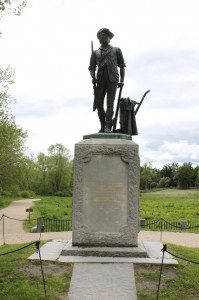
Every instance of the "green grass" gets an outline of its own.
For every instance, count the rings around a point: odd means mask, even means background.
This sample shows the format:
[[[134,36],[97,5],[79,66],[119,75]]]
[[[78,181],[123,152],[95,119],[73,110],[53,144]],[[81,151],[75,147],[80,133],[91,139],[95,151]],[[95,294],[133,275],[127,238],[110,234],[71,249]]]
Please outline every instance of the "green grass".
[[[42,199],[39,201],[35,202],[33,209],[33,213],[31,213],[31,219],[39,218],[40,217],[44,217],[52,219],[67,220],[71,220],[72,218],[72,198],[70,197],[65,197],[49,196],[45,196],[43,197],[39,197]],[[36,225],[37,221],[31,221],[30,223],[25,221],[24,225],[24,229],[28,231],[30,231],[30,227],[31,228]]]
[[[179,264],[178,266],[163,266],[162,280],[161,282],[159,298],[161,300],[174,300],[185,299],[194,300],[199,299],[199,286],[198,282],[199,274],[199,265],[185,262],[178,260]],[[134,265],[135,269],[136,285],[138,296],[138,300],[149,300],[156,299],[156,295],[160,270],[160,266],[144,265]],[[168,244],[168,251],[169,251],[185,258],[195,261],[199,261],[199,253],[198,248],[190,248]]]
[[[141,218],[156,220],[161,217],[169,221],[181,221],[183,220],[195,223],[199,223],[199,190],[194,189],[188,190],[167,189],[159,191],[145,193],[141,193],[140,201],[140,205],[141,211],[140,210]]]
[[[27,257],[34,253],[36,249],[34,245],[16,253],[10,254],[4,256],[0,256],[0,300],[33,300],[44,299],[44,293],[42,281],[40,265],[38,261],[31,261],[27,260]],[[61,299],[60,297],[67,294],[69,288],[72,271],[72,264],[65,264],[53,262],[43,262],[44,273],[46,282],[47,295],[47,299]],[[22,244],[20,245],[5,245],[0,247],[0,253],[7,252],[21,247],[27,244]]]

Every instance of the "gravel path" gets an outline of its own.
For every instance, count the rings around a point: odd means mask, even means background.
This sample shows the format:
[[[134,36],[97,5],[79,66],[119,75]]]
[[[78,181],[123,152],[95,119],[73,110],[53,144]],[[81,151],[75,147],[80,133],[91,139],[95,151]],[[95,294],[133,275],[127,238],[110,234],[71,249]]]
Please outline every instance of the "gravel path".
[[[5,242],[8,244],[18,244],[38,240],[40,234],[36,233],[30,233],[24,232],[22,222],[4,218],[5,234]],[[199,234],[194,233],[174,232],[162,232],[162,241],[166,243],[170,243],[190,247],[199,247]],[[14,218],[21,219],[26,219],[28,215],[25,210],[30,207],[34,205],[34,201],[38,201],[40,199],[29,199],[23,200],[14,201],[6,208],[0,210],[0,219],[2,214],[4,214]],[[42,234],[41,240],[60,239],[71,239],[72,235],[72,232],[47,232]],[[160,232],[152,231],[141,231],[139,234],[139,240],[146,241],[160,241]],[[3,223],[1,219],[0,224],[0,246],[3,242],[2,233],[2,227]]]

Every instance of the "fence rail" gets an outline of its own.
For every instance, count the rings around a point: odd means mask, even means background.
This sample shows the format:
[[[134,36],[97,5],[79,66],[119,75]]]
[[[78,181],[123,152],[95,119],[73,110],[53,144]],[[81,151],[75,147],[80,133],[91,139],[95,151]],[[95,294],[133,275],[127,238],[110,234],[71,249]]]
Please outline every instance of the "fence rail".
[[[195,232],[199,232],[199,224],[189,222],[185,222],[173,221],[169,222],[165,220],[162,218],[158,219],[160,220],[152,220],[142,219],[140,225],[141,229],[146,229],[154,231],[178,231]],[[72,220],[60,220],[56,219],[42,218],[42,224],[45,232],[66,231],[71,231],[72,229]]]
[[[162,218],[158,219],[160,220],[152,220],[142,219],[140,225],[140,226],[142,229],[146,229],[154,231],[178,231],[195,232],[199,232],[199,224],[189,222],[181,221],[170,221],[172,222],[167,221]]]
[[[44,228],[44,232],[52,232],[67,231],[71,231],[72,229],[72,221],[70,220],[60,220],[56,219],[42,218]]]

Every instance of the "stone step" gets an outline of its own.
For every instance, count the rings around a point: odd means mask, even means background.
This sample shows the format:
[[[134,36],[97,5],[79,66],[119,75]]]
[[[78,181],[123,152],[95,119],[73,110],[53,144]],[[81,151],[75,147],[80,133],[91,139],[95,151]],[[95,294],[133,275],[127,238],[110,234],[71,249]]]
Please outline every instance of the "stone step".
[[[141,242],[138,243],[138,247],[95,247],[77,246],[73,246],[71,240],[70,242],[66,244],[61,253],[62,256],[84,256],[113,257],[147,257],[147,252],[143,243]]]

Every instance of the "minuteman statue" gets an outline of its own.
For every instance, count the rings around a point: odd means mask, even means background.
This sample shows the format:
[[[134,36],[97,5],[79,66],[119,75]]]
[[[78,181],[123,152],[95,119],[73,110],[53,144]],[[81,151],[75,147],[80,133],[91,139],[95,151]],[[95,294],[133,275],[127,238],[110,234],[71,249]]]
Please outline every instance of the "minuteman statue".
[[[124,84],[125,70],[125,64],[122,53],[120,48],[111,46],[110,41],[114,35],[110,30],[106,28],[102,28],[97,32],[97,37],[101,45],[99,49],[92,52],[90,62],[89,70],[91,75],[93,79],[95,97],[94,102],[93,110],[97,109],[99,118],[101,124],[101,128],[99,132],[104,132],[109,133],[113,124],[114,103],[117,87],[121,89]],[[107,108],[105,112],[104,105],[104,99],[107,94]],[[97,77],[95,77],[96,66],[97,68]],[[120,70],[120,75],[118,70],[118,66]]]

